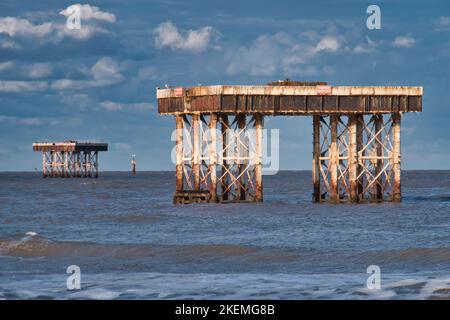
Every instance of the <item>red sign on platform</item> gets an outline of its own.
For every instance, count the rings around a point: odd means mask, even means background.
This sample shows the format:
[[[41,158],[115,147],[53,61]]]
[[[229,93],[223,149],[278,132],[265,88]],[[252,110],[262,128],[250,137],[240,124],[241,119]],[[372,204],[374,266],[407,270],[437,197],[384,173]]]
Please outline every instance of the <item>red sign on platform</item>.
[[[183,96],[183,89],[182,87],[179,87],[175,88],[175,94],[178,98],[179,97]]]
[[[316,94],[321,95],[328,95],[332,93],[332,87],[330,86],[324,85],[320,85],[322,86],[316,86]]]

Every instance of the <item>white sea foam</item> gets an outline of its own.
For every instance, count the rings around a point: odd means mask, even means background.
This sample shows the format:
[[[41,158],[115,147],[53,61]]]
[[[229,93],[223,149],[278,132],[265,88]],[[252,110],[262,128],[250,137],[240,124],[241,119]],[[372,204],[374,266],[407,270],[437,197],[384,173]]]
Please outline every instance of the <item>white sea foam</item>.
[[[385,275],[381,290],[368,290],[365,286],[365,278],[363,274],[251,274],[247,273],[235,274],[175,274],[153,273],[136,273],[125,276],[109,274],[84,274],[80,291],[69,291],[64,288],[64,277],[56,276],[50,279],[38,276],[26,279],[16,279],[8,283],[3,283],[0,287],[0,298],[3,292],[12,292],[19,298],[53,297],[59,299],[115,299],[119,298],[134,299],[415,299],[448,298],[450,287],[448,277],[432,278],[422,275],[411,275],[393,274]]]
[[[38,233],[31,231],[28,232],[27,231],[25,235],[28,236],[34,236],[38,235]]]

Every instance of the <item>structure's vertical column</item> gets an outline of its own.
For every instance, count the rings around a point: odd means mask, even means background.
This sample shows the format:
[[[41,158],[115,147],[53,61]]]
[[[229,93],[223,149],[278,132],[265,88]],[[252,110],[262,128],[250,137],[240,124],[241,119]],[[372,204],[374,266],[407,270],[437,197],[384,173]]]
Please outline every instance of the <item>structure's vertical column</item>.
[[[81,171],[80,173],[80,177],[87,177],[87,156],[85,151],[81,151],[83,152],[80,152],[80,167]]]
[[[71,154],[71,175],[72,177],[76,177],[76,153],[74,150]]]
[[[312,168],[313,190],[313,202],[321,202],[320,179],[320,164],[321,166],[320,159],[320,117],[322,117],[318,115],[314,115],[313,118],[313,159]]]
[[[394,179],[393,180],[393,201],[400,202],[401,200],[401,113],[397,113],[392,115],[393,137],[393,167],[392,167]]]
[[[45,179],[47,176],[47,158],[46,151],[43,151],[42,154],[42,174]]]
[[[263,202],[263,190],[262,171],[263,149],[263,118],[262,114],[255,114],[254,118],[255,118],[256,139],[255,154],[254,164],[255,168],[255,182],[256,186],[255,195],[255,201],[259,202]]]
[[[87,159],[86,163],[87,165],[87,169],[88,177],[92,177],[92,162],[91,151],[87,152]]]
[[[364,132],[363,127],[364,129],[364,115],[357,115],[356,118],[357,118],[356,133],[356,147],[358,155],[357,158],[357,176],[359,177],[357,183],[357,188],[358,200],[364,200],[364,193],[363,176],[361,175],[362,169],[362,158],[364,155],[365,150],[362,150],[364,145],[363,142]]]
[[[176,191],[182,191],[183,189],[183,133],[184,121],[182,116],[180,115],[176,115]]]
[[[193,158],[192,163],[193,163],[192,167],[194,179],[194,188],[195,192],[200,190],[200,116],[197,114],[193,114],[192,117],[193,144],[193,152],[192,156]]]
[[[51,151],[50,153],[51,157],[51,177],[54,177],[55,175],[56,164],[57,160],[56,162],[57,153],[55,151]]]
[[[87,177],[88,175],[88,171],[87,156],[87,152],[85,151],[83,151],[82,161],[83,173],[84,177]]]
[[[98,178],[98,151],[95,151],[95,178]]]
[[[348,155],[349,189],[349,202],[358,202],[358,172],[357,149],[357,127],[358,119],[356,115],[348,115],[348,132],[349,138]]]
[[[245,169],[246,165],[244,158],[245,158],[245,146],[244,148],[245,140],[245,134],[246,118],[245,114],[241,114],[237,116],[238,118],[237,122],[239,131],[236,136],[236,140],[237,154],[234,155],[236,163],[238,164],[238,170],[237,170],[239,179],[239,183],[235,183],[236,189],[236,194],[237,200],[246,200],[245,177],[243,173]]]
[[[329,152],[330,159],[329,163],[330,167],[330,175],[331,179],[330,184],[330,202],[339,202],[338,174],[339,158],[339,153],[337,143],[337,138],[338,116],[336,115],[330,115],[330,130],[331,144]]]
[[[374,116],[374,121],[376,138],[374,139],[375,147],[375,158],[373,163],[375,164],[375,180],[373,185],[374,187],[374,196],[376,200],[383,200],[382,179],[382,174],[381,174],[383,167],[383,162],[382,158],[383,154],[383,132],[382,134],[383,126],[383,115],[379,114]]]
[[[75,153],[75,160],[74,158],[75,164],[75,176],[77,177],[81,176],[80,163],[80,152],[78,151],[76,152]]]
[[[66,176],[68,177],[72,177],[73,171],[73,160],[72,162],[73,152],[71,151],[69,151],[67,157],[67,171]]]
[[[80,151],[79,151],[77,156],[79,169],[78,175],[79,173],[78,177],[83,177],[84,173],[83,164],[83,153]]]
[[[62,151],[63,162],[64,160],[62,176],[65,177],[69,177],[69,165],[68,160],[69,162],[68,155],[69,151],[64,151],[63,153]]]
[[[210,116],[209,128],[209,132],[211,136],[209,146],[209,162],[210,184],[210,202],[217,202],[217,174],[216,170],[217,162],[217,138],[216,134],[217,122],[217,114],[213,113]]]
[[[229,193],[228,188],[228,178],[227,180],[228,173],[227,148],[228,141],[227,132],[229,127],[228,116],[226,115],[222,115],[221,118],[221,122],[222,122],[221,126],[222,142],[222,156],[221,179],[221,185],[222,201],[227,201]]]

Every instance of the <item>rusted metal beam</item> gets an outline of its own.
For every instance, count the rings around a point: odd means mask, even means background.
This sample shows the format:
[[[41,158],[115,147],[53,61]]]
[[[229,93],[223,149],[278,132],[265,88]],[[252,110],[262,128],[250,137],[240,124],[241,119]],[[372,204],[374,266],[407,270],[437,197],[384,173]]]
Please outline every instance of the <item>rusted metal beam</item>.
[[[393,174],[394,178],[393,185],[393,201],[397,202],[401,201],[401,113],[397,113],[392,115],[393,135]]]
[[[176,119],[176,191],[182,191],[183,189],[183,136],[184,120],[182,116],[177,114]]]
[[[313,118],[313,156],[312,169],[313,191],[313,202],[321,202],[320,173],[320,168],[321,164],[320,155],[320,116],[316,114]]]
[[[42,176],[45,178],[47,175],[47,167],[46,152],[42,152]]]
[[[348,115],[348,133],[349,137],[348,154],[348,159],[347,163],[348,167],[349,193],[349,201],[354,203],[358,201],[358,163],[357,156],[358,158],[357,149],[357,127],[358,119],[356,115]]]
[[[339,151],[337,145],[337,129],[339,120],[337,115],[330,115],[330,135],[331,139],[330,154],[330,177],[331,175],[330,184],[330,201],[335,203],[339,202],[339,194],[338,177],[339,155]]]
[[[209,142],[209,163],[210,185],[210,202],[217,202],[218,198],[217,197],[217,142],[217,114],[211,114],[209,124],[209,132],[211,136]]]
[[[233,156],[237,157],[236,161],[238,168],[237,173],[239,178],[240,184],[235,184],[236,190],[236,194],[237,200],[246,200],[246,191],[245,189],[246,185],[244,171],[247,164],[245,159],[245,136],[246,120],[246,116],[240,113],[237,117],[237,121],[238,131],[236,134],[236,139],[235,141],[237,149],[237,153]]]
[[[364,199],[363,186],[362,166],[362,162],[361,158],[366,153],[362,150],[364,145],[363,140],[364,134],[363,130],[364,126],[364,115],[356,115],[356,139],[357,161],[357,165],[356,167],[358,180],[357,181],[357,191],[358,201]]]
[[[255,141],[256,146],[254,154],[255,154],[254,164],[255,168],[255,182],[256,186],[255,195],[255,201],[259,202],[263,202],[263,185],[262,172],[263,150],[263,115],[259,114],[255,114],[254,119],[255,117],[256,143]]]
[[[95,151],[95,178],[98,178],[98,151]]]
[[[379,201],[383,199],[382,176],[381,172],[383,169],[383,161],[381,158],[383,155],[383,130],[384,124],[383,119],[383,115],[374,115],[374,125],[375,135],[378,136],[374,140],[375,148],[374,153],[376,157],[373,162],[375,169],[374,173],[375,173],[376,180],[373,186],[373,195],[375,200]]]
[[[192,168],[194,179],[194,190],[199,191],[200,189],[200,133],[200,118],[199,114],[192,114],[192,132],[193,136],[192,157]]]
[[[226,147],[228,139],[227,135],[228,127],[229,127],[228,116],[226,115],[221,115],[221,123],[222,145],[222,156],[221,179],[221,201],[227,201],[229,193],[228,188],[228,178],[226,178],[230,175],[227,173],[228,169],[228,162],[226,158],[228,153]]]

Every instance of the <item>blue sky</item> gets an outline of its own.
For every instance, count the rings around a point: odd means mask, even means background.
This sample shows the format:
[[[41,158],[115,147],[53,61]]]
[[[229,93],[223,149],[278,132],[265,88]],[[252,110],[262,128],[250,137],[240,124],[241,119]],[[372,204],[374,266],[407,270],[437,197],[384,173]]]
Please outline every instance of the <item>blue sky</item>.
[[[424,113],[404,115],[402,137],[403,169],[450,169],[449,121],[450,117],[450,3],[446,1],[229,1],[91,1],[83,4],[81,30],[67,30],[64,10],[76,1],[20,1],[2,0],[0,4],[0,171],[30,171],[40,167],[40,155],[32,152],[31,143],[37,140],[62,140],[71,139],[109,142],[111,151],[100,156],[102,170],[129,170],[131,154],[136,154],[139,170],[172,170],[170,133],[174,127],[174,118],[157,114],[155,88],[164,84],[188,86],[200,84],[261,84],[284,78],[307,81],[325,81],[334,85],[411,85],[424,87]],[[280,129],[280,164],[282,169],[311,169],[311,119],[300,117],[266,118],[266,127]],[[370,30],[366,28],[367,8],[372,3],[381,7],[381,30]]]

